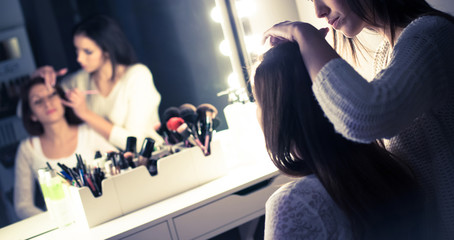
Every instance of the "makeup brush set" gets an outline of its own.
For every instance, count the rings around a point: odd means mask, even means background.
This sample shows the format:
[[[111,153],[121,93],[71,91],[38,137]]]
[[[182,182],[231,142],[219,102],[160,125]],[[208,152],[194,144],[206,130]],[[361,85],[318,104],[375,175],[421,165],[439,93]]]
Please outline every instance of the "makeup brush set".
[[[216,118],[218,111],[213,105],[206,103],[202,104],[197,107],[186,102],[179,107],[170,107],[165,110],[161,118],[161,123],[155,126],[155,130],[164,138],[166,145],[176,145],[184,147],[190,147],[195,146],[201,149],[201,150],[206,157],[211,154],[211,149],[210,144],[213,137],[213,133],[220,124],[219,119]]]

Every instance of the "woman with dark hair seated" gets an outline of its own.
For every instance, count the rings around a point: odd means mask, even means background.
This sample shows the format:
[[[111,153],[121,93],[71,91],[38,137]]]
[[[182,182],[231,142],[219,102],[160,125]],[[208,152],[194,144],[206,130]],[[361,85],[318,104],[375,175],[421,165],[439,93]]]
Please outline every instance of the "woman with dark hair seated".
[[[31,136],[20,143],[16,156],[15,167],[14,204],[18,217],[22,219],[30,217],[43,211],[34,205],[35,182],[38,169],[46,167],[48,162],[53,169],[59,169],[57,163],[62,163],[70,167],[76,166],[77,161],[75,155],[76,152],[81,155],[83,159],[89,161],[93,159],[95,154],[98,150],[102,152],[115,151],[115,147],[111,145],[101,136],[81,121],[74,113],[70,107],[65,107],[62,103],[62,99],[66,100],[65,93],[58,85],[50,89],[46,86],[43,78],[34,78],[23,85],[21,91],[21,108],[24,127]]]
[[[257,116],[262,128],[270,158],[281,171],[289,175],[303,177],[283,186],[270,197],[266,204],[265,239],[416,239],[423,238],[420,213],[422,200],[419,187],[409,167],[376,143],[364,144],[347,140],[335,131],[333,126],[324,115],[313,94],[311,87],[312,83],[304,64],[297,43],[288,42],[277,45],[264,54],[262,60],[255,70],[252,86],[257,105]]]

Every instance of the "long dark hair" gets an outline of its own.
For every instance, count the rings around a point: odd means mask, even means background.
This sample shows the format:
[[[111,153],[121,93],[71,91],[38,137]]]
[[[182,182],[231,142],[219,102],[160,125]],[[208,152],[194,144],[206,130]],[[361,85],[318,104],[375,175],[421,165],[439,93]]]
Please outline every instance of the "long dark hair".
[[[412,21],[422,16],[431,15],[444,17],[454,23],[454,17],[448,14],[435,9],[428,4],[425,0],[346,0],[347,3],[351,10],[364,21],[371,26],[381,28],[386,31],[389,31],[391,35],[390,43],[392,47],[395,43],[396,31],[397,28],[404,28]],[[334,30],[334,46],[336,50],[345,49],[343,45],[348,44],[353,57],[356,59],[356,51],[359,41],[356,37],[350,38],[345,37],[343,34]]]
[[[25,82],[21,87],[21,116],[24,127],[29,134],[33,136],[38,136],[44,134],[44,129],[42,125],[39,121],[33,121],[31,117],[33,114],[29,102],[29,93],[33,86],[40,84],[45,84],[45,80],[41,77],[37,77]],[[64,116],[69,125],[77,125],[82,123],[81,119],[77,117],[72,108],[64,106],[64,112],[65,110]],[[61,99],[68,100],[63,89],[58,85],[56,85],[55,88],[58,94]]]
[[[84,20],[75,26],[73,30],[73,36],[80,35],[85,35],[96,43],[102,50],[104,52],[108,53],[112,64],[112,80],[115,79],[116,68],[117,64],[122,64],[128,66],[137,62],[135,53],[127,38],[117,23],[110,17],[103,15],[95,15]]]
[[[297,44],[292,42],[278,45],[265,53],[261,62],[256,69],[254,78],[253,87],[254,96],[262,112],[261,121],[267,149],[270,156],[275,165],[284,173],[295,176],[303,176],[311,173],[315,174],[337,204],[350,220],[354,234],[357,239],[386,239],[395,238],[406,239],[410,236],[417,238],[421,236],[417,234],[419,229],[411,229],[420,223],[418,213],[420,205],[419,187],[411,171],[407,165],[400,161],[376,143],[364,144],[349,141],[336,132],[334,127],[324,115],[313,94],[311,87],[312,83],[306,69]]]

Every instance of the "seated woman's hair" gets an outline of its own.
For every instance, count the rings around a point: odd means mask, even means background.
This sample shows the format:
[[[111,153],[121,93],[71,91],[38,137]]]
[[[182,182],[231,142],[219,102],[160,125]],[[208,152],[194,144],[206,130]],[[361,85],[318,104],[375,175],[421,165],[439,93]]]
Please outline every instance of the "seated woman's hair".
[[[404,234],[406,230],[415,226],[420,205],[419,188],[410,169],[402,162],[376,143],[362,144],[347,140],[335,131],[334,127],[325,116],[312,91],[312,82],[306,69],[297,44],[290,42],[276,45],[263,55],[260,63],[255,69],[252,86],[256,101],[261,110],[261,122],[267,148],[271,159],[278,168],[285,173],[296,176],[303,176],[311,173],[315,174],[333,199],[350,220],[356,237],[361,238],[365,236],[375,238],[390,236]]]
[[[32,87],[38,84],[45,84],[45,80],[39,76],[28,81],[25,81],[21,87],[21,95],[20,93],[21,101],[21,112],[22,120],[24,127],[29,134],[33,136],[38,136],[44,133],[44,129],[42,125],[39,121],[33,121],[32,118],[33,113],[30,106],[29,98],[29,94]],[[69,125],[77,125],[83,122],[81,119],[77,117],[72,108],[64,106],[64,112],[65,110],[64,116]],[[67,100],[64,90],[58,85],[56,85],[55,88],[58,94],[61,99]]]

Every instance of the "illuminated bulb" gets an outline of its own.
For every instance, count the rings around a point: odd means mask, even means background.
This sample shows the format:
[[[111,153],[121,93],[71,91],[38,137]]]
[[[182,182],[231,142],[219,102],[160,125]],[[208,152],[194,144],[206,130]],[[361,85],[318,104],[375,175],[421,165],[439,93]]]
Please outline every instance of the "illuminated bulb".
[[[228,77],[228,82],[229,88],[233,89],[237,89],[241,88],[240,81],[239,83],[239,78],[237,76],[233,71]]]
[[[246,48],[249,53],[253,53],[259,55],[263,53],[267,50],[265,46],[261,43],[262,41],[262,39],[260,35],[254,35],[250,36],[245,36],[245,42]]]
[[[222,22],[221,21],[221,15],[218,7],[214,7],[211,11],[210,15],[213,20],[214,21],[218,23]]]
[[[219,48],[219,49],[222,54],[226,56],[230,56],[231,52],[230,51],[230,47],[228,41],[224,40],[220,43]]]
[[[254,1],[250,0],[240,0],[242,1],[237,1],[236,3],[238,15],[240,18],[249,17],[253,15],[256,11],[256,5]]]

